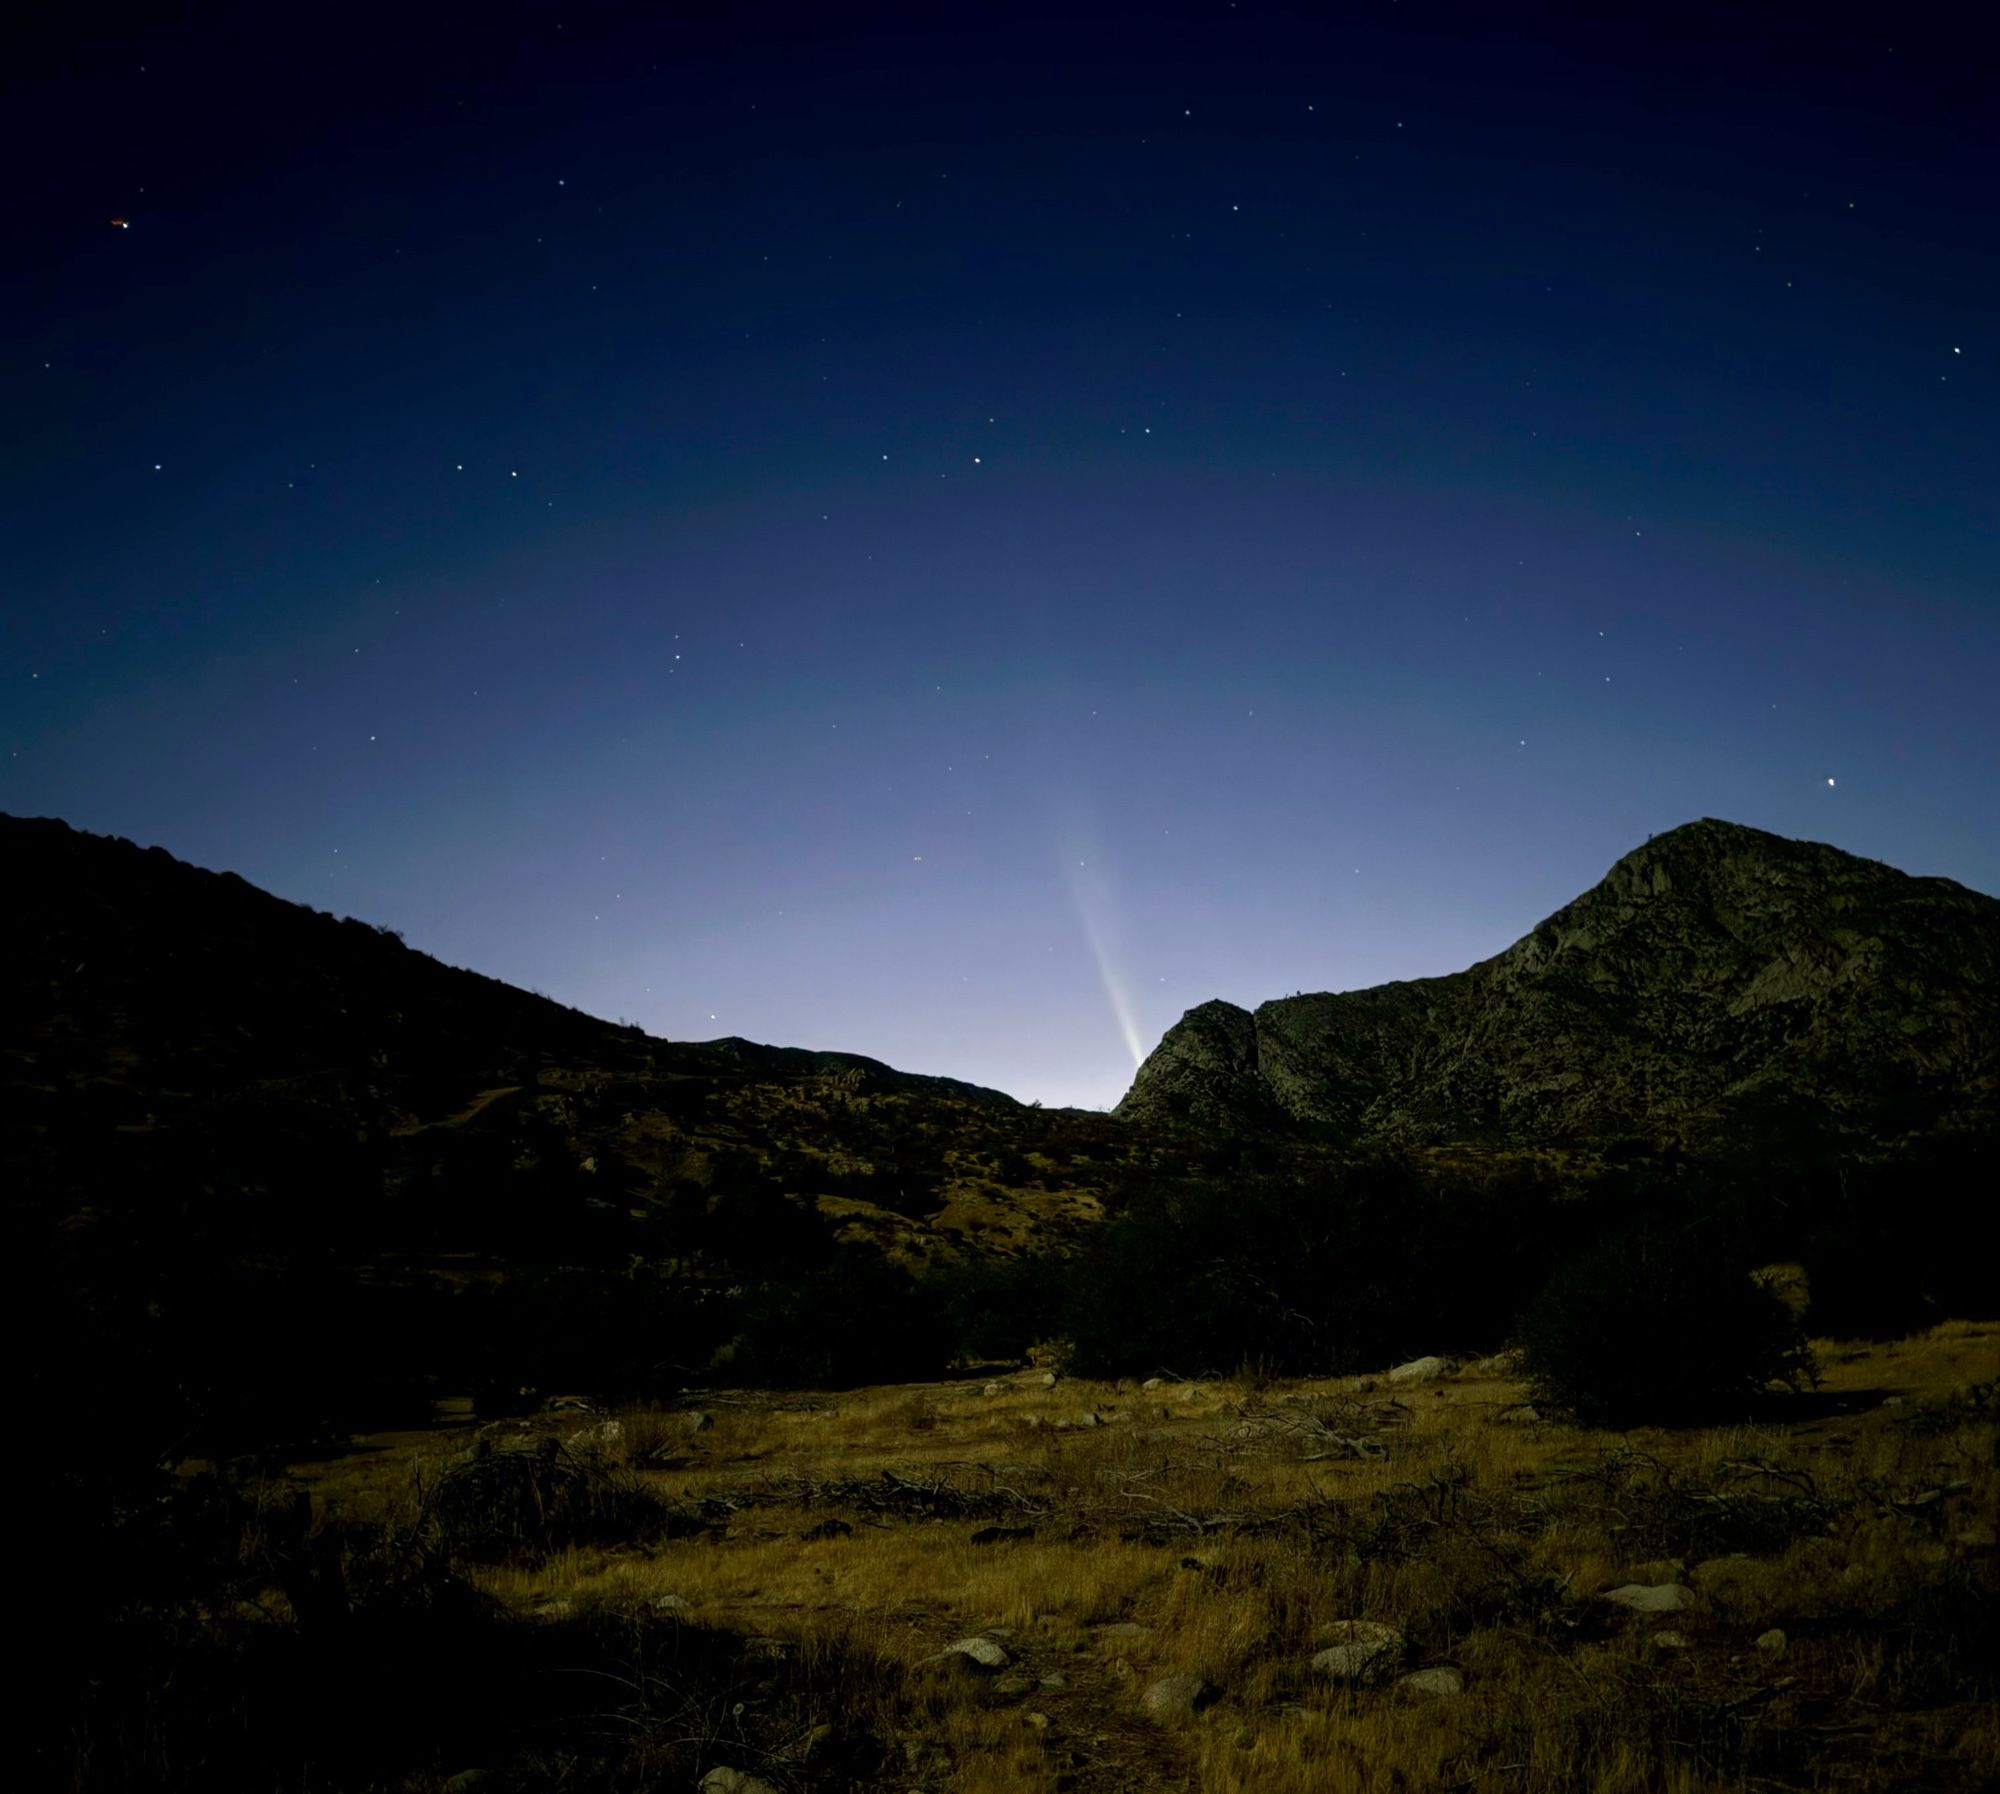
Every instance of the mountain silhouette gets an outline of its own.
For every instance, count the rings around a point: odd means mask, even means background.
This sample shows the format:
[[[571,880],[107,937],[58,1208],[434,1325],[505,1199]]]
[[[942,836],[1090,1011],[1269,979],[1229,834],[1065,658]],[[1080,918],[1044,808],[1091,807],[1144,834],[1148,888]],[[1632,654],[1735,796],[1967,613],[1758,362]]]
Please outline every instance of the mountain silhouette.
[[[1601,881],[1499,954],[1458,973],[1355,991],[1279,998],[1250,1011],[1219,1000],[1190,1009],[1142,1065],[1116,1113],[1126,1119],[1226,1131],[1305,1127],[1350,1145],[1452,1141],[1599,1146],[1626,1139],[1698,1146],[1801,1129],[1878,1142],[1929,1131],[1990,1128],[2000,1100],[2000,902],[1944,879],[1915,877],[1833,848],[1706,818],[1663,833],[1619,860]]]

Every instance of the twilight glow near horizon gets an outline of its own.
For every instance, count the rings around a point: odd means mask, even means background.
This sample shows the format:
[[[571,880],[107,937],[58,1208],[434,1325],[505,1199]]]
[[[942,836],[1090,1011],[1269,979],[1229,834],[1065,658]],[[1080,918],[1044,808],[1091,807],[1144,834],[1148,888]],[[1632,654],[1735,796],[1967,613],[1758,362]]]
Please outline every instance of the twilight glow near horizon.
[[[245,7],[132,28],[52,15],[5,59],[18,202],[0,286],[2,808],[132,837],[320,907],[401,928],[414,946],[662,1035],[839,1048],[1061,1104],[1115,1102],[1141,1053],[1187,1008],[1450,971],[1503,948],[1653,832],[1712,814],[2000,891],[2000,558],[1993,73],[1938,21],[1759,22],[1743,7],[1594,22],[1483,6],[1218,4],[1149,9],[645,7],[324,14],[309,27]]]

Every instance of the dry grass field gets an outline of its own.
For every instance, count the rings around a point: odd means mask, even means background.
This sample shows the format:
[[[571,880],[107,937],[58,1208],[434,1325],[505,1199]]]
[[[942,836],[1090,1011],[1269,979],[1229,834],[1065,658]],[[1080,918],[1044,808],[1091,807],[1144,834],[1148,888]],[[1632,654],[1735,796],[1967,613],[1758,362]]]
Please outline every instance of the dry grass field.
[[[584,1410],[382,1440],[341,1460],[294,1468],[324,1529],[408,1531],[449,1492],[539,1461],[633,1497],[660,1524],[590,1528],[593,1542],[473,1553],[462,1570],[523,1634],[586,1629],[620,1667],[601,1675],[604,1761],[591,1785],[757,1791],[857,1787],[977,1794],[1189,1789],[1215,1794],[1341,1794],[1348,1790],[1990,1789],[2000,1784],[1997,1330],[1956,1323],[1896,1344],[1819,1343],[1822,1386],[1747,1427],[1603,1434],[1550,1422],[1496,1361],[1422,1381],[1084,1383],[1016,1370],[989,1381],[793,1396],[703,1394],[684,1409]],[[498,1790],[573,1779],[554,1758],[468,1752],[400,1785]]]

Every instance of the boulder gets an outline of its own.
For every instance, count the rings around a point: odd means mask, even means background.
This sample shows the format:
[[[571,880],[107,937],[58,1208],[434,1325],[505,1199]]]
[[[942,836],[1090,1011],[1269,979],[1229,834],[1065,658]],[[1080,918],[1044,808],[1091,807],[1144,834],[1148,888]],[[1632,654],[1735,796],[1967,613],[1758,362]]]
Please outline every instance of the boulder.
[[[1156,1715],[1172,1717],[1190,1715],[1213,1701],[1217,1692],[1198,1676],[1181,1674],[1163,1677],[1150,1684],[1142,1694],[1142,1704],[1145,1710]]]
[[[1428,1697],[1435,1696],[1448,1697],[1463,1693],[1464,1677],[1457,1668],[1442,1666],[1415,1671],[1399,1677],[1396,1686],[1408,1694]]]
[[[1312,1667],[1321,1674],[1340,1681],[1372,1680],[1389,1672],[1400,1659],[1405,1647],[1405,1636],[1398,1628],[1377,1622],[1352,1620],[1337,1622],[1322,1629],[1319,1636],[1328,1642],[1312,1659]]]
[[[996,1671],[1006,1667],[1010,1660],[1008,1652],[995,1640],[982,1636],[971,1636],[957,1640],[947,1646],[938,1656],[947,1658],[956,1657],[983,1670]]]
[[[1410,1384],[1434,1381],[1444,1376],[1449,1369],[1448,1361],[1442,1357],[1432,1355],[1418,1358],[1399,1365],[1386,1372],[1385,1380],[1392,1384]]]
[[[1606,1591],[1601,1599],[1639,1613],[1656,1614],[1682,1612],[1694,1606],[1697,1598],[1691,1589],[1679,1583],[1643,1584],[1634,1582]]]
[[[1780,1628],[1774,1627],[1760,1634],[1754,1641],[1754,1648],[1763,1657],[1774,1659],[1784,1656],[1788,1646],[1787,1634]]]
[[[719,1766],[708,1771],[699,1784],[701,1794],[778,1794],[773,1785],[761,1778],[731,1767]]]

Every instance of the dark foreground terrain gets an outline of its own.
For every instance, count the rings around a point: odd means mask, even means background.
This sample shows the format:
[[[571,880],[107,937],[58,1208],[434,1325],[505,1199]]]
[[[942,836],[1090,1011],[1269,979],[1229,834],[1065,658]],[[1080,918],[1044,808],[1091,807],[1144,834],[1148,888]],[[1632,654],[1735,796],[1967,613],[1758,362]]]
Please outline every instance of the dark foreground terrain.
[[[742,1392],[614,1411],[577,1404],[516,1421],[357,1439],[354,1450],[222,1493],[193,1465],[171,1496],[185,1579],[116,1615],[116,1653],[62,1703],[68,1773],[83,1786],[431,1789],[1012,1790],[1405,1790],[1990,1789],[1998,1776],[2000,1333],[1957,1323],[1893,1344],[1819,1347],[1827,1374],[1818,1396],[1739,1427],[1594,1433],[1539,1415],[1508,1361],[1344,1381],[1097,1383],[1022,1371],[989,1380],[824,1393]]]

